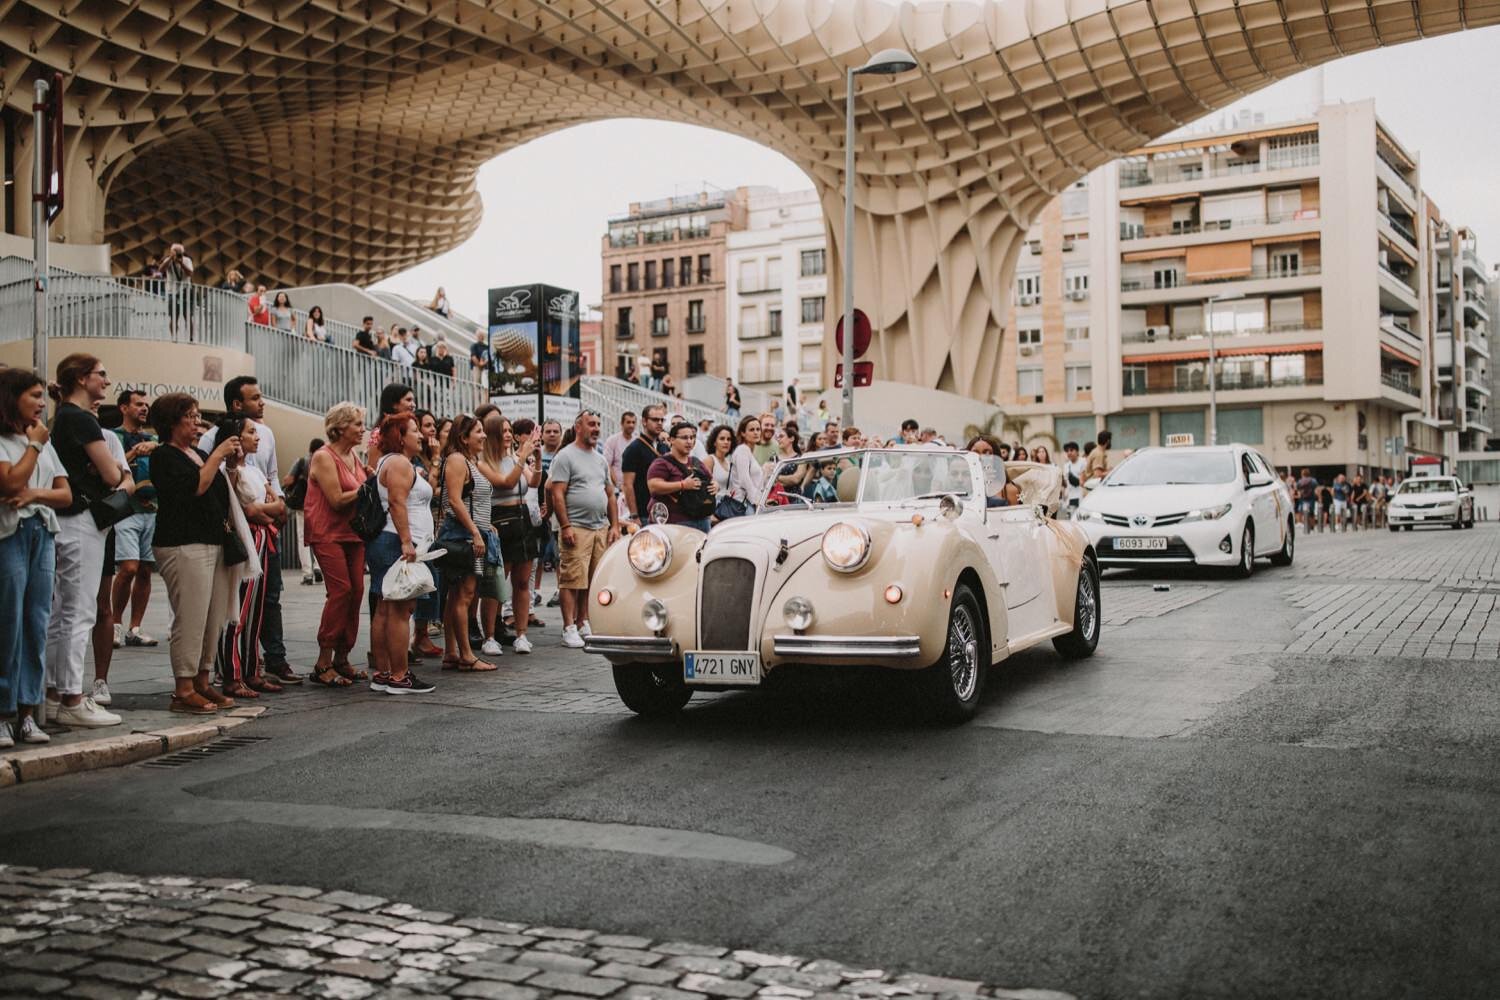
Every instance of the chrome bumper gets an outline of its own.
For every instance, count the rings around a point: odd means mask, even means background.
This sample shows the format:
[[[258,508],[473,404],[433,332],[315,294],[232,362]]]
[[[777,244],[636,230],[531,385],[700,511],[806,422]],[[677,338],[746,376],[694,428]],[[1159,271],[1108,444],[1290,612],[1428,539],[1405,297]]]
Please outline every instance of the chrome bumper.
[[[603,655],[657,656],[664,658],[675,658],[677,654],[676,644],[672,639],[663,637],[612,636],[590,635],[585,638],[584,650],[588,653]]]
[[[779,657],[798,659],[824,657],[886,659],[901,659],[920,656],[920,636],[897,636],[887,637],[776,635],[774,639],[774,652]]]

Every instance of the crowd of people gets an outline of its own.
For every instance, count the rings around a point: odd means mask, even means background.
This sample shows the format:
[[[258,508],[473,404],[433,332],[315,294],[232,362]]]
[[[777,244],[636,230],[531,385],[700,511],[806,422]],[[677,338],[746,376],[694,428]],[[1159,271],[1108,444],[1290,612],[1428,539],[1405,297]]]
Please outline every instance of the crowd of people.
[[[1282,480],[1296,503],[1297,521],[1305,532],[1344,531],[1385,527],[1389,499],[1401,482],[1400,476],[1375,475],[1367,485],[1362,474],[1356,474],[1352,480],[1342,471],[1325,483],[1313,476],[1310,469],[1304,467],[1297,476],[1288,470]]]

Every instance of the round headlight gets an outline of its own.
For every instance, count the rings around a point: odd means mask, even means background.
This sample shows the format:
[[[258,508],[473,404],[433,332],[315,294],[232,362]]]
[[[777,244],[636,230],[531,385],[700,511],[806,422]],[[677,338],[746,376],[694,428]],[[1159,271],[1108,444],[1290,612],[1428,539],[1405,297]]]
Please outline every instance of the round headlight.
[[[807,598],[799,596],[793,596],[786,601],[783,610],[784,617],[787,625],[795,631],[802,631],[810,627],[814,619],[814,611],[812,603]]]
[[[663,602],[655,598],[651,598],[644,602],[642,609],[642,620],[646,627],[654,632],[660,632],[666,628],[668,620],[667,609]]]
[[[853,572],[862,567],[869,557],[871,546],[869,534],[860,526],[846,522],[833,524],[824,534],[821,546],[822,554],[829,567],[840,572]]]
[[[650,578],[662,574],[670,565],[672,558],[672,547],[666,533],[654,527],[646,527],[636,533],[629,542],[627,551],[628,559],[634,571],[640,576]]]

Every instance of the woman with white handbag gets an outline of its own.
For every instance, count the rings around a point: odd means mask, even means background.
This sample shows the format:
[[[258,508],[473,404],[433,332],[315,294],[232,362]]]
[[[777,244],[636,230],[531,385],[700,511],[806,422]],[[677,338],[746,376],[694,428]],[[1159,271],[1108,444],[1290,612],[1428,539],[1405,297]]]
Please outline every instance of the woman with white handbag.
[[[381,503],[386,511],[386,524],[379,537],[365,547],[372,593],[380,597],[371,626],[371,648],[374,670],[370,683],[371,689],[394,695],[428,693],[435,687],[421,680],[410,670],[408,657],[411,623],[418,597],[434,588],[430,574],[418,558],[427,552],[435,537],[431,503],[433,489],[425,477],[417,474],[412,460],[422,453],[423,439],[415,414],[404,412],[385,416],[378,429],[381,457],[375,471]],[[383,593],[388,582],[401,586],[401,592]],[[428,574],[425,583],[409,579],[412,574]]]

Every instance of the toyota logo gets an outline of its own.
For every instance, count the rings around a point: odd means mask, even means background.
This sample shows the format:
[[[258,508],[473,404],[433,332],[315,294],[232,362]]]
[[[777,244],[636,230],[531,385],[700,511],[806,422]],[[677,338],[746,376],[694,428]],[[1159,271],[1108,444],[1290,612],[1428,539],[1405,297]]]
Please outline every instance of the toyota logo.
[[[1135,527],[1142,528],[1148,526],[1150,522],[1150,517],[1143,515],[1137,515],[1132,518],[1132,523]]]

